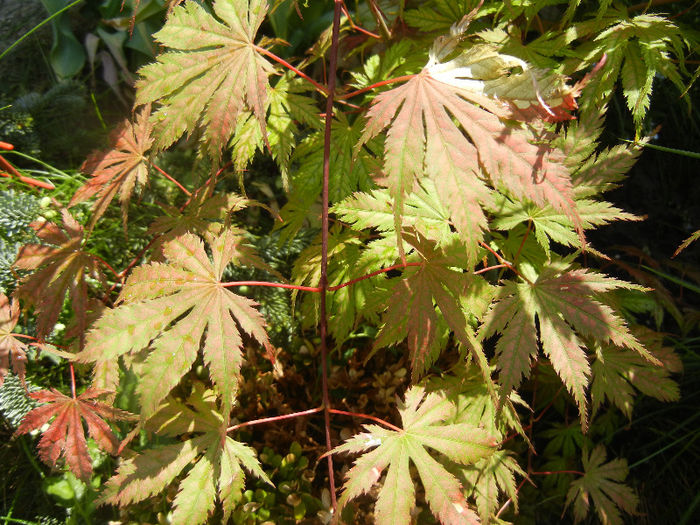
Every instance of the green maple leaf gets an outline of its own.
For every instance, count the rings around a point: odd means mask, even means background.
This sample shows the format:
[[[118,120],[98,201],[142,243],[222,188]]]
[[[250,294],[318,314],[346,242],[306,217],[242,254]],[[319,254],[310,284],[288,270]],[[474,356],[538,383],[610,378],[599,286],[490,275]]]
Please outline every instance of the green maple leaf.
[[[428,448],[436,451],[458,464],[465,465],[473,463],[494,453],[497,441],[484,430],[472,425],[463,423],[453,424],[442,423],[455,411],[453,405],[443,396],[437,393],[426,394],[422,387],[413,386],[405,393],[405,402],[398,405],[403,427],[400,431],[391,430],[375,425],[364,425],[365,432],[352,437],[345,443],[335,448],[333,452],[364,453],[347,473],[342,495],[338,501],[339,511],[352,499],[369,491],[377,482],[386,468],[386,475],[375,506],[375,520],[378,525],[408,523],[415,503],[415,491],[409,467],[411,462],[415,465],[425,492],[425,497],[434,515],[444,524],[479,523],[479,518],[468,506],[459,482],[447,469],[428,452]]]
[[[680,359],[674,354],[672,349],[662,346],[662,336],[651,331],[637,328],[638,339],[661,361],[662,366],[657,366],[647,361],[635,353],[608,345],[604,345],[596,348],[596,358],[592,365],[593,380],[591,386],[592,410],[594,414],[606,399],[619,408],[631,420],[635,388],[644,394],[662,401],[677,401],[680,396],[678,384],[670,378],[670,373],[682,371]]]
[[[322,127],[316,100],[304,95],[309,90],[301,79],[296,79],[286,73],[277,82],[274,87],[268,87],[266,112],[268,112],[266,124],[267,134],[272,156],[279,168],[286,188],[289,183],[289,174],[292,152],[297,144],[297,138],[300,134],[298,123],[313,129]],[[231,142],[233,146],[232,156],[235,169],[240,172],[245,169],[251,161],[255,153],[264,149],[264,136],[255,116],[249,112],[242,114]]]
[[[208,257],[203,241],[191,234],[186,234],[166,243],[163,250],[168,263],[152,263],[136,268],[127,281],[119,300],[124,304],[102,316],[88,334],[86,349],[77,356],[81,362],[101,362],[151,346],[151,350],[144,364],[138,388],[142,407],[142,418],[147,419],[155,410],[160,402],[190,368],[197,356],[201,341],[204,360],[212,379],[226,406],[230,407],[236,394],[240,369],[243,359],[241,351],[243,344],[239,326],[261,345],[269,346],[264,320],[255,307],[256,303],[223,287],[220,278],[229,262],[246,263],[249,249],[242,245],[242,237],[230,230],[224,230],[218,236],[208,235],[207,242],[211,248],[212,260]]]
[[[50,334],[57,320],[64,302],[66,293],[70,293],[72,309],[75,313],[77,333],[84,334],[87,328],[88,285],[86,278],[89,276],[104,282],[97,260],[93,255],[83,250],[83,228],[70,214],[67,210],[62,209],[62,219],[63,229],[51,222],[36,222],[31,225],[39,239],[47,244],[28,244],[21,247],[14,266],[26,270],[36,270],[24,278],[15,292],[16,296],[34,305],[37,316],[37,333],[40,339]]]
[[[242,496],[245,478],[244,468],[268,483],[272,484],[258,462],[253,449],[227,436],[225,422],[216,404],[216,396],[199,383],[195,383],[193,392],[186,404],[170,397],[163,402],[145,427],[161,436],[178,439],[175,443],[151,449],[134,456],[128,457],[121,462],[117,473],[106,484],[102,502],[124,506],[142,501],[164,490],[182,471],[188,471],[179,483],[178,491],[173,503],[172,524],[194,525],[206,522],[218,499],[223,507],[224,515],[221,523],[226,522],[235,506]]]
[[[496,358],[502,395],[506,395],[520,384],[523,376],[528,377],[532,361],[537,358],[539,344],[579,406],[582,425],[587,425],[587,404],[585,391],[589,383],[591,372],[583,338],[628,348],[652,362],[658,362],[630,332],[622,319],[608,306],[601,301],[601,294],[617,288],[633,288],[633,285],[581,269],[569,269],[560,263],[550,263],[544,267],[536,280],[531,283],[508,282],[501,290],[498,300],[491,307],[480,330],[480,337],[488,337],[498,332],[502,334],[496,345]]]
[[[153,125],[149,121],[151,111],[149,105],[137,114],[134,122],[127,120],[114,132],[111,139],[114,148],[105,152],[96,152],[90,155],[81,168],[83,172],[91,174],[92,178],[75,192],[69,204],[69,208],[96,195],[97,199],[93,205],[93,214],[90,220],[90,229],[104,213],[116,194],[119,194],[122,207],[122,216],[125,232],[129,202],[137,184],[143,186],[148,178],[148,161],[145,155],[153,143],[152,133]]]
[[[569,247],[580,247],[580,238],[571,219],[566,215],[550,206],[537,207],[528,202],[514,201],[506,197],[499,197],[496,204],[497,216],[491,223],[492,229],[505,230],[511,230],[521,223],[530,223],[534,229],[535,237],[537,241],[542,247],[549,258],[550,255],[550,240],[554,241]],[[589,199],[577,199],[576,203],[580,220],[580,226],[584,231],[619,220],[632,221],[642,220],[642,218],[623,211],[608,202]]]
[[[620,510],[633,515],[638,503],[638,499],[633,490],[622,483],[627,476],[628,472],[627,462],[623,459],[617,459],[604,464],[606,457],[605,448],[600,444],[589,454],[583,453],[583,464],[585,475],[572,483],[566,497],[566,508],[573,503],[573,508],[575,523],[582,521],[589,514],[591,499],[595,506],[599,519],[603,525],[622,525],[623,521]]]
[[[267,2],[263,0],[217,0],[213,6],[214,13],[223,23],[210,14],[197,2],[189,2],[175,8],[162,29],[154,35],[157,41],[173,50],[159,55],[157,62],[144,67],[139,71],[141,78],[137,83],[137,104],[159,101],[161,105],[154,114],[156,143],[158,149],[166,148],[186,132],[191,133],[198,125],[205,128],[204,135],[210,154],[217,160],[233,134],[241,112],[249,109],[255,116],[265,137],[265,114],[267,79],[273,68],[263,57],[254,41],[255,35],[267,12]]]
[[[583,44],[576,53],[584,57],[580,64],[584,66],[600,59],[604,52],[607,57],[604,75],[599,75],[591,82],[591,86],[584,95],[586,101],[598,106],[601,100],[606,101],[612,93],[617,79],[621,79],[623,93],[639,134],[643,119],[649,107],[654,79],[658,72],[673,82],[681,92],[686,91],[677,68],[671,57],[672,54],[683,60],[685,44],[680,28],[668,19],[654,14],[643,14],[628,19],[624,13],[618,17],[614,17],[601,27],[600,21],[578,32],[579,39],[585,33],[595,34],[591,42]]]

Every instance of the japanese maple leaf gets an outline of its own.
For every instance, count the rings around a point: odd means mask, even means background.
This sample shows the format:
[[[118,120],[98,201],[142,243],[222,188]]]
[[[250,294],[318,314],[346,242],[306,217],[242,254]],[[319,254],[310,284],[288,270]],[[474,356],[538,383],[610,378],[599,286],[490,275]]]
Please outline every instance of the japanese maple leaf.
[[[144,364],[138,388],[144,420],[154,412],[160,402],[188,371],[195,360],[202,342],[203,357],[215,386],[229,408],[236,394],[239,372],[243,359],[241,351],[243,344],[239,326],[262,345],[269,346],[264,320],[255,307],[258,303],[226,289],[220,279],[228,262],[247,263],[249,249],[243,245],[243,237],[230,230],[224,230],[219,236],[207,235],[212,255],[210,259],[200,238],[192,234],[185,234],[165,244],[163,251],[168,263],[156,262],[137,267],[127,281],[120,297],[121,306],[106,313],[88,334],[86,348],[76,357],[81,361],[98,363],[151,346],[151,350]]]
[[[50,333],[58,318],[67,292],[70,293],[71,300],[70,304],[74,312],[78,333],[85,333],[87,328],[86,315],[88,296],[87,276],[104,281],[96,257],[82,249],[83,228],[71,215],[67,210],[62,209],[62,228],[50,222],[35,222],[31,224],[40,240],[47,244],[28,244],[21,247],[14,265],[22,270],[36,270],[31,274],[24,278],[15,292],[16,296],[34,305],[37,318],[36,328],[38,337],[43,338]]]
[[[495,392],[487,361],[482,348],[469,327],[463,301],[469,295],[478,305],[480,292],[488,293],[487,287],[480,277],[467,274],[458,269],[460,257],[437,249],[434,244],[424,239],[406,236],[423,258],[421,266],[407,268],[405,272],[406,277],[397,279],[387,306],[387,311],[383,318],[384,324],[376,337],[374,349],[397,343],[407,337],[411,357],[412,374],[415,381],[438,357],[434,347],[437,335],[438,319],[434,305],[435,301],[447,325],[455,334],[457,340],[472,352],[490,389]]]
[[[363,453],[347,473],[343,491],[338,503],[339,511],[352,499],[369,491],[377,483],[385,468],[387,472],[375,506],[375,520],[378,525],[410,522],[411,511],[415,505],[415,490],[408,464],[414,463],[424,488],[426,500],[435,516],[444,524],[476,524],[480,522],[476,513],[468,507],[459,480],[428,452],[428,447],[461,465],[468,465],[493,454],[497,441],[483,429],[465,423],[451,424],[442,423],[454,413],[454,406],[444,397],[437,393],[426,394],[422,387],[413,386],[406,393],[404,403],[398,406],[404,429],[391,430],[375,425],[364,425],[366,432],[356,435],[343,444],[335,448],[333,452]]]
[[[680,393],[678,384],[670,378],[671,372],[682,372],[682,362],[672,349],[662,345],[662,336],[647,329],[637,328],[635,331],[639,339],[661,362],[661,367],[649,362],[636,353],[609,345],[602,345],[596,349],[596,358],[592,364],[593,379],[591,389],[592,410],[594,414],[606,399],[619,408],[631,420],[635,393],[635,388],[644,394],[665,402],[678,400]]]
[[[211,155],[217,160],[233,134],[240,114],[247,109],[251,110],[257,119],[265,138],[265,116],[268,76],[274,68],[260,54],[260,49],[254,42],[254,37],[267,12],[267,2],[263,0],[217,0],[213,6],[214,13],[222,22],[218,20],[196,2],[188,2],[175,8],[162,29],[154,35],[158,42],[174,50],[159,55],[157,62],[140,69],[141,78],[137,83],[137,104],[159,101],[160,106],[153,116],[156,126],[156,148],[166,148],[186,132],[190,133],[199,125],[205,128],[204,137]]]
[[[111,454],[116,454],[119,442],[103,418],[115,420],[127,420],[131,418],[130,414],[95,400],[108,392],[91,388],[76,397],[68,397],[53,389],[34,392],[28,394],[34,399],[44,404],[32,410],[25,416],[15,434],[20,435],[40,428],[55,416],[48,429],[43,433],[38,445],[40,458],[48,464],[54,466],[60,457],[64,457],[69,468],[77,478],[89,481],[92,471],[91,461],[81,418],[85,421],[89,434],[103,450]]]
[[[544,267],[536,280],[531,283],[509,282],[502,287],[498,300],[491,307],[480,330],[480,337],[488,337],[498,332],[502,334],[496,345],[496,360],[503,397],[519,385],[523,376],[529,377],[531,363],[538,355],[538,338],[545,354],[580,407],[582,425],[586,426],[587,410],[586,391],[591,373],[590,366],[582,337],[631,349],[652,362],[658,362],[629,331],[624,321],[607,305],[601,302],[601,294],[616,288],[633,288],[631,284],[581,269],[569,269],[560,263],[553,262]]]
[[[172,524],[195,525],[205,522],[217,498],[224,508],[221,523],[226,523],[231,513],[240,500],[245,480],[244,468],[266,482],[272,484],[260,465],[253,449],[227,436],[225,422],[216,403],[216,397],[211,390],[205,390],[200,383],[195,383],[193,392],[186,404],[170,397],[161,404],[151,420],[145,425],[147,430],[156,431],[158,436],[177,439],[174,443],[147,450],[122,461],[116,474],[106,484],[102,501],[112,504],[125,505],[141,501],[164,490],[183,470],[188,472],[181,479],[173,505]]]
[[[549,145],[550,139],[547,135],[538,136],[527,128],[506,120],[518,116],[501,100],[518,95],[523,101],[528,97],[520,94],[526,85],[530,86],[529,96],[534,100],[542,97],[533,86],[530,70],[521,73],[527,80],[512,86],[519,74],[510,74],[513,78],[503,84],[493,85],[494,79],[507,73],[510,62],[492,52],[489,60],[479,60],[485,53],[483,45],[475,49],[475,59],[470,59],[470,50],[450,62],[440,63],[440,59],[448,54],[456,44],[437,40],[429,62],[424,69],[405,84],[376,96],[367,116],[368,121],[358,147],[388,127],[385,144],[385,181],[396,203],[395,214],[396,230],[400,231],[400,216],[406,195],[416,188],[417,180],[426,175],[433,180],[443,203],[450,211],[453,224],[466,243],[473,261],[487,221],[481,206],[492,205],[492,191],[487,185],[487,181],[512,193],[515,197],[528,199],[540,206],[550,205],[570,218],[581,237],[582,231],[574,200],[569,171],[564,165],[562,152]],[[519,107],[519,100],[513,99],[512,104]]]
[[[129,201],[137,183],[144,186],[148,177],[148,161],[145,155],[153,143],[152,132],[154,127],[150,122],[150,104],[137,113],[134,123],[126,119],[111,137],[112,149],[105,152],[96,152],[90,155],[81,168],[83,172],[91,174],[92,178],[74,194],[68,206],[71,207],[96,195],[97,199],[93,205],[93,214],[90,220],[90,229],[104,213],[115,196],[119,193],[122,209],[122,216],[125,230],[126,225]]]
[[[4,294],[0,293],[0,387],[2,386],[5,377],[9,370],[10,361],[15,373],[24,384],[25,373],[26,357],[25,352],[26,348],[26,344],[19,340],[16,335],[12,333],[19,320],[20,309],[18,300],[11,301]]]
[[[624,522],[620,513],[620,509],[629,514],[634,514],[638,503],[638,498],[632,489],[622,483],[627,476],[628,470],[627,461],[623,459],[618,459],[605,463],[606,455],[604,446],[599,445],[589,455],[584,450],[583,457],[583,464],[585,475],[573,482],[567,494],[566,507],[573,503],[573,507],[575,523],[582,521],[589,514],[591,499],[594,504],[599,518],[603,525],[622,525]]]

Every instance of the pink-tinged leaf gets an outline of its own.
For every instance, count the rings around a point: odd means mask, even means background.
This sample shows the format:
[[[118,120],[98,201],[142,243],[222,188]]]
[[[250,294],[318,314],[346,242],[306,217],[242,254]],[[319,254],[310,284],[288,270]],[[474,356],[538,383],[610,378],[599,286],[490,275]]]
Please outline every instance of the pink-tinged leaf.
[[[6,295],[0,293],[0,388],[11,364],[14,372],[19,378],[23,384],[25,380],[26,356],[25,352],[26,348],[26,344],[12,333],[18,322],[20,313],[19,304],[17,300],[10,301]]]
[[[333,452],[363,453],[348,472],[339,503],[339,511],[352,499],[371,490],[386,470],[386,475],[375,506],[375,518],[378,525],[406,523],[410,521],[411,512],[415,504],[415,490],[410,471],[410,462],[415,465],[425,492],[425,497],[434,515],[444,524],[479,524],[478,516],[468,507],[459,480],[429,453],[428,449],[444,454],[458,464],[467,465],[493,454],[497,441],[484,430],[468,424],[447,424],[443,422],[454,413],[455,406],[443,396],[436,393],[426,394],[423,388],[412,387],[405,393],[405,402],[398,407],[403,423],[403,430],[395,431],[374,425],[364,425],[365,432],[354,436],[343,444],[335,448]]]
[[[160,149],[166,148],[186,133],[192,133],[197,126],[202,126],[210,154],[218,160],[235,130],[238,118],[244,111],[251,110],[257,119],[265,139],[265,118],[268,77],[274,69],[263,57],[254,41],[255,35],[266,14],[268,4],[263,0],[241,2],[237,0],[218,0],[213,7],[216,18],[195,1],[176,7],[162,29],[154,37],[163,45],[172,49],[158,56],[156,63],[145,66],[140,71],[141,78],[137,83],[137,103],[159,102],[160,106],[154,115],[157,140],[156,147]]]
[[[137,184],[143,186],[148,180],[148,161],[145,156],[153,142],[152,134],[153,126],[150,122],[150,104],[137,113],[134,123],[126,119],[112,135],[111,140],[112,146],[111,150],[92,153],[80,169],[85,173],[89,174],[93,177],[74,194],[68,207],[71,207],[97,195],[97,199],[93,205],[93,212],[89,225],[91,229],[103,214],[115,196],[119,193],[122,209],[123,226],[126,231],[126,225],[129,202]]]
[[[115,359],[126,353],[136,353],[150,345],[151,352],[146,359],[144,372],[138,387],[144,420],[153,415],[160,403],[187,372],[196,358],[201,346],[205,363],[209,368],[215,388],[227,406],[231,405],[239,380],[243,342],[241,330],[267,349],[270,345],[263,318],[256,309],[256,303],[225,288],[219,280],[229,262],[256,262],[255,256],[242,246],[244,239],[236,230],[225,230],[216,235],[206,235],[212,254],[210,258],[201,239],[193,234],[182,235],[166,243],[163,250],[167,263],[150,263],[135,269],[122,290],[120,307],[106,313],[88,334],[86,349],[76,357],[82,362],[99,362]]]
[[[69,468],[80,480],[89,480],[92,472],[91,459],[89,455],[81,415],[87,425],[90,434],[101,448],[112,454],[116,453],[118,440],[101,416],[116,420],[129,420],[133,418],[130,414],[95,400],[97,396],[102,396],[106,392],[89,389],[76,398],[66,396],[57,391],[40,391],[31,393],[30,396],[41,403],[47,403],[32,410],[25,416],[15,434],[21,435],[42,427],[55,416],[49,427],[43,434],[38,445],[40,458],[50,465],[55,466],[60,457],[64,457]]]
[[[582,338],[605,344],[613,343],[633,350],[652,363],[659,363],[657,359],[637,340],[620,317],[603,300],[603,293],[618,288],[629,288],[635,286],[603,275],[579,269],[569,269],[564,265],[554,262],[545,266],[534,283],[509,283],[502,287],[498,300],[492,305],[480,330],[480,338],[490,337],[498,332],[502,334],[497,344],[496,362],[503,387],[501,394],[506,397],[512,388],[517,388],[523,376],[528,378],[531,359],[536,359],[537,349],[535,334],[539,322],[539,340],[546,355],[579,406],[583,427],[587,425],[587,405],[586,394],[591,374],[590,366]]]
[[[47,242],[62,242],[56,246],[28,244],[21,247],[14,265],[18,268],[35,271],[23,279],[15,292],[16,296],[34,305],[37,316],[37,334],[40,339],[49,335],[58,318],[67,292],[71,298],[71,306],[75,313],[76,328],[82,335],[87,329],[87,276],[104,280],[96,258],[82,249],[83,229],[66,209],[62,210],[63,232],[56,225],[46,226],[51,223],[32,224],[38,236]]]
[[[570,218],[582,238],[583,230],[573,197],[573,189],[563,153],[550,145],[553,137],[535,133],[526,127],[505,120],[519,117],[531,119],[540,117],[509,109],[508,102],[516,106],[542,104],[542,95],[531,87],[538,82],[530,71],[517,75],[500,75],[501,70],[508,69],[504,56],[490,49],[490,57],[474,69],[474,62],[465,67],[464,61],[469,61],[469,51],[459,59],[443,64],[436,63],[434,56],[424,70],[403,85],[378,95],[368,113],[368,121],[358,147],[388,127],[385,145],[385,182],[394,197],[397,231],[406,195],[414,190],[419,179],[426,175],[433,180],[458,232],[469,243],[468,254],[473,258],[487,225],[482,207],[492,204],[491,192],[486,182],[509,191],[519,198],[527,198],[542,207],[549,204]],[[562,97],[570,94],[562,78],[551,84],[550,99],[564,104]],[[499,84],[499,75],[510,79]],[[573,99],[568,95],[566,104],[572,105]],[[511,84],[518,80],[517,88]]]

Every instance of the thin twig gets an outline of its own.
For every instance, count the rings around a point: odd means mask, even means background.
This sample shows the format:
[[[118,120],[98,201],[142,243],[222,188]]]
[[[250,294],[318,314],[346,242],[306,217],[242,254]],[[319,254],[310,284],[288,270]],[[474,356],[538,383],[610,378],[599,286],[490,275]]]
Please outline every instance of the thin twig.
[[[92,257],[106,267],[115,276],[117,280],[121,282],[121,276],[119,273],[115,271],[113,267],[102,258],[100,256],[93,254],[91,254]]]
[[[513,264],[504,259],[504,258],[489,246],[485,243],[483,241],[479,241],[479,244],[491,253],[506,267],[512,271],[521,278],[529,284],[531,285],[535,284],[532,281],[520,273],[513,265]]]
[[[335,409],[330,409],[329,412],[335,414],[344,415],[371,420],[381,424],[395,431],[400,432],[404,430],[386,421],[371,415],[360,413],[351,412]]]
[[[227,433],[232,432],[240,428],[285,420],[321,412],[324,408],[322,407],[315,408],[289,414],[258,419],[237,424],[227,428]]]
[[[191,192],[182,186],[179,182],[166,172],[154,163],[150,161],[148,161],[150,165],[165,177],[172,182],[184,193],[189,197],[191,197]]]
[[[71,380],[71,388],[72,398],[75,399],[76,397],[76,385],[75,378],[74,367],[72,363],[69,363],[70,372]]]
[[[424,263],[414,262],[410,263],[408,262],[395,265],[378,270],[357,278],[351,280],[335,286],[328,287],[328,291],[335,291],[356,283],[374,276],[394,270],[411,266],[420,266]]]
[[[389,79],[375,83],[358,90],[348,93],[339,96],[338,99],[345,100],[361,94],[372,90],[376,88],[395,83],[400,82],[408,81],[415,77],[415,75],[406,75],[398,77]]]
[[[267,56],[309,82],[319,91],[323,94],[328,95],[328,88],[319,83],[285,60],[265,48],[257,46],[252,46],[255,50]]]
[[[231,282],[221,283],[222,287],[254,286],[269,287],[297,290],[317,293],[323,290],[319,287],[302,286],[289,284],[261,281],[235,281]]]

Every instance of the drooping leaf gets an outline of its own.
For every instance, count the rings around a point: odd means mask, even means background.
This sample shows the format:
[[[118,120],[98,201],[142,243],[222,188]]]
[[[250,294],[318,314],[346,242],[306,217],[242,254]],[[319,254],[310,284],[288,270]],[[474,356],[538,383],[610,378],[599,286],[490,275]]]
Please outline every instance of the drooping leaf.
[[[627,461],[623,459],[617,459],[604,464],[606,457],[605,446],[599,445],[589,454],[583,453],[583,464],[585,475],[573,482],[567,494],[566,503],[567,507],[573,503],[573,508],[575,523],[582,521],[589,514],[591,502],[595,505],[596,512],[603,525],[620,525],[624,522],[620,511],[630,514],[634,514],[638,503],[638,499],[634,491],[623,483],[628,473]]]
[[[473,262],[487,223],[482,207],[492,204],[492,194],[487,182],[511,192],[515,197],[528,199],[540,206],[550,205],[570,218],[578,232],[582,232],[576,208],[568,169],[564,166],[562,153],[550,145],[551,137],[513,123],[516,111],[549,102],[563,104],[568,92],[563,78],[559,77],[539,90],[537,73],[520,60],[502,55],[487,45],[477,46],[444,63],[439,62],[456,47],[455,35],[436,40],[429,62],[421,72],[403,85],[378,95],[368,113],[368,122],[360,141],[361,145],[388,127],[385,144],[385,185],[390,189],[395,205],[395,228],[398,232],[406,195],[415,190],[418,180],[426,176],[433,180],[443,204],[449,209],[453,223],[467,245],[467,254]],[[512,72],[516,65],[523,70],[519,73]]]
[[[700,230],[695,232],[685,240],[681,244],[674,253],[672,257],[675,257],[681,252],[686,249],[689,245],[697,240],[700,236]]]
[[[154,113],[156,144],[157,149],[166,148],[185,133],[192,133],[197,126],[202,126],[209,153],[217,160],[233,134],[240,114],[246,110],[252,111],[266,137],[265,109],[268,76],[274,69],[263,57],[254,41],[255,35],[267,12],[267,1],[217,0],[213,6],[214,13],[222,23],[195,2],[188,2],[175,8],[162,29],[155,34],[157,41],[172,49],[158,56],[158,61],[139,70],[141,78],[137,83],[137,104],[159,101],[160,106]]]
[[[583,337],[631,349],[651,362],[658,362],[630,332],[622,319],[607,305],[601,301],[601,293],[618,288],[634,288],[633,285],[581,269],[570,269],[559,263],[550,263],[542,269],[536,281],[529,283],[507,282],[501,289],[498,300],[489,311],[480,330],[480,337],[488,337],[498,332],[502,334],[496,345],[496,358],[502,395],[506,395],[520,384],[522,377],[529,377],[531,362],[537,358],[539,344],[579,406],[583,426],[587,426],[587,408],[586,393],[591,373]]]
[[[280,170],[286,188],[289,183],[289,170],[292,153],[297,144],[297,139],[300,133],[298,123],[313,129],[318,129],[321,125],[321,121],[316,103],[313,98],[303,95],[309,90],[300,79],[292,79],[288,74],[282,76],[273,87],[268,87],[267,100],[267,108],[268,114],[266,123],[267,135],[272,155]],[[233,150],[232,156],[236,170],[241,171],[247,167],[256,151],[262,151],[265,146],[263,134],[254,114],[247,112],[242,115],[232,140]]]
[[[216,397],[199,383],[195,383],[194,389],[186,404],[169,396],[159,407],[152,419],[145,424],[146,429],[163,436],[168,436],[179,439],[175,443],[150,449],[123,460],[116,474],[106,483],[103,502],[124,506],[144,500],[162,491],[184,471],[186,476],[179,482],[178,492],[173,503],[172,524],[195,525],[205,522],[214,509],[216,500],[223,502],[228,498],[239,502],[245,477],[244,468],[266,482],[272,484],[260,466],[253,449],[227,436],[225,423],[216,404]]]
[[[39,239],[47,244],[26,244],[19,250],[15,266],[25,270],[37,270],[24,278],[15,292],[16,296],[34,305],[37,316],[37,332],[39,339],[49,335],[58,319],[67,291],[70,295],[72,308],[75,313],[75,320],[78,333],[84,334],[87,328],[86,318],[88,297],[88,285],[86,280],[88,276],[103,281],[103,277],[96,258],[82,249],[83,228],[70,214],[67,210],[62,209],[63,230],[51,222],[36,222],[31,225]]]
[[[90,220],[90,229],[94,226],[98,219],[103,215],[113,198],[119,193],[122,210],[122,215],[125,231],[129,202],[137,184],[143,186],[148,180],[148,161],[145,155],[153,143],[152,132],[154,127],[150,121],[150,104],[137,113],[134,123],[126,119],[111,137],[112,149],[104,152],[96,152],[90,155],[81,168],[82,172],[89,173],[93,177],[74,194],[69,204],[71,207],[96,195],[97,199],[93,205],[93,214]]]
[[[410,514],[415,504],[415,490],[409,467],[410,462],[415,466],[424,489],[426,498],[431,510],[442,524],[478,524],[479,519],[476,513],[468,507],[459,480],[426,450],[431,449],[462,465],[471,464],[494,453],[497,441],[482,429],[468,424],[446,424],[442,423],[455,410],[449,400],[437,393],[426,394],[422,387],[413,386],[406,392],[405,401],[399,407],[403,427],[401,431],[391,430],[375,425],[364,425],[366,432],[356,435],[343,444],[335,448],[333,452],[363,453],[348,472],[338,504],[340,510],[352,499],[369,491],[379,480],[384,470],[387,472],[375,506],[375,520],[378,525],[405,523],[410,522]]]
[[[86,481],[90,479],[92,468],[82,421],[86,423],[89,434],[103,450],[111,454],[116,454],[119,442],[103,418],[115,420],[128,420],[133,417],[128,413],[96,400],[108,392],[91,388],[74,398],[68,397],[53,389],[49,391],[45,390],[29,393],[30,397],[44,404],[34,409],[25,416],[15,434],[21,435],[40,428],[54,418],[46,431],[44,431],[38,445],[40,458],[49,465],[55,466],[60,457],[64,457],[69,468],[79,479]]]
[[[433,348],[438,320],[435,305],[439,308],[441,315],[460,343],[473,354],[487,384],[494,391],[486,358],[480,344],[476,339],[469,324],[463,299],[475,291],[484,291],[485,287],[480,286],[481,277],[470,275],[454,268],[463,263],[459,256],[449,252],[437,250],[434,244],[425,240],[407,237],[420,256],[418,266],[407,267],[403,277],[395,279],[392,294],[388,301],[386,313],[383,317],[383,325],[375,340],[374,350],[408,339],[412,372],[415,381],[436,359],[440,349]]]
[[[16,300],[10,301],[5,294],[0,293],[0,387],[1,387],[8,372],[11,363],[15,374],[24,384],[25,380],[26,355],[25,352],[26,348],[26,344],[14,334],[12,333],[18,322],[20,313],[19,302]]]
[[[631,420],[635,392],[635,388],[644,394],[666,402],[678,400],[680,396],[679,385],[669,377],[672,372],[679,372],[682,368],[680,360],[670,348],[663,347],[661,337],[651,331],[638,328],[639,339],[661,362],[661,367],[650,363],[634,352],[608,345],[604,345],[596,349],[596,358],[592,364],[592,373],[591,396],[593,415],[606,399],[619,408]]]
[[[239,264],[247,263],[250,249],[243,245],[243,238],[231,230],[224,230],[217,236],[207,234],[207,242],[211,249],[212,259],[208,257],[203,241],[191,234],[185,234],[165,244],[164,253],[168,263],[152,263],[136,268],[125,285],[119,300],[125,304],[106,313],[88,334],[86,348],[77,358],[84,362],[101,362],[151,346],[151,350],[144,364],[138,388],[142,409],[142,418],[147,419],[155,410],[161,401],[191,367],[202,343],[204,361],[217,390],[229,408],[236,394],[243,357],[241,351],[243,343],[239,326],[261,345],[269,346],[264,320],[255,308],[256,302],[227,290],[222,284],[221,277],[226,266],[231,262]]]

